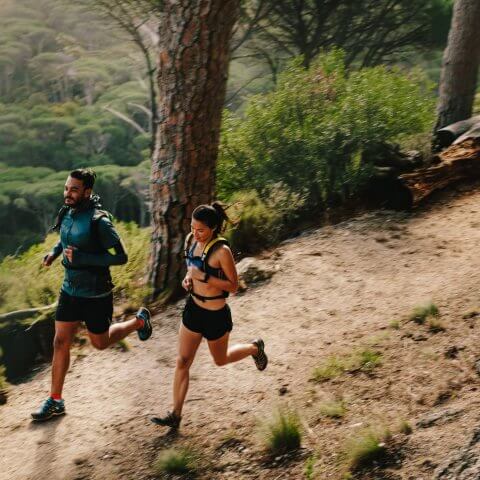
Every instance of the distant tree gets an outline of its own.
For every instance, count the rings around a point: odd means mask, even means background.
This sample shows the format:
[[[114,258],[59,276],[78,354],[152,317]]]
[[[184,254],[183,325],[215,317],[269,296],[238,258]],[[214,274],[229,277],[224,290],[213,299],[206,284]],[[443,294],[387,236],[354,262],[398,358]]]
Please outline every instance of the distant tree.
[[[157,92],[155,81],[156,68],[154,59],[159,39],[158,32],[158,16],[161,10],[158,2],[146,0],[133,1],[129,0],[80,0],[85,4],[91,6],[112,19],[128,34],[130,38],[140,50],[144,58],[146,66],[146,77],[148,81],[149,89],[149,112],[151,139],[151,151],[153,151],[156,133],[156,128],[158,121],[158,111],[156,98]]]
[[[268,52],[271,64],[274,52],[278,57],[303,55],[304,64],[307,68],[320,51],[333,47],[341,47],[346,53],[346,64],[358,63],[362,66],[371,66],[391,60],[412,47],[420,47],[437,42],[443,20],[450,15],[449,2],[443,0],[286,0],[281,1],[269,0],[261,4],[269,13],[258,20],[254,39],[253,50],[263,57]],[[432,22],[432,18],[437,22],[435,26]],[[435,29],[436,36],[432,34]]]
[[[480,43],[479,38],[480,16],[480,0],[456,0],[454,7],[452,22],[448,38],[448,44],[444,52],[439,92],[439,100],[437,108],[437,119],[435,131],[449,124],[471,117],[477,81],[480,59]]]

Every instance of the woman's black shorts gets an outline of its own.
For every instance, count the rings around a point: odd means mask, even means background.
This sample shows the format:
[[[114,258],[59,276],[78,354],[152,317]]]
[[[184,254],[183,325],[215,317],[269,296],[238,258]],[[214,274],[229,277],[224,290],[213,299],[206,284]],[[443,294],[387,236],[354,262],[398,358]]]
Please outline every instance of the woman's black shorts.
[[[182,324],[189,330],[197,333],[201,333],[206,339],[211,341],[219,339],[226,333],[231,331],[233,326],[230,308],[227,304],[222,308],[218,310],[207,310],[197,305],[193,300],[189,295],[183,313]]]
[[[56,313],[56,320],[66,322],[84,321],[89,332],[96,334],[102,334],[108,331],[111,324],[113,312],[113,294],[111,293],[104,297],[91,298],[83,297],[78,297],[72,296],[61,290]]]

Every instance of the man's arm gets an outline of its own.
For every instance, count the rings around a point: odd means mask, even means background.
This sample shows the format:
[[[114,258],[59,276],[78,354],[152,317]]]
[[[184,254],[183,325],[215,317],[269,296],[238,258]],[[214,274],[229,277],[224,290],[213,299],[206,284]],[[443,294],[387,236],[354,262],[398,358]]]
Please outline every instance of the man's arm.
[[[113,249],[114,253],[103,253],[95,254],[83,252],[72,248],[71,262],[73,266],[108,266],[125,264],[128,260],[128,256],[123,244],[118,233],[109,219],[105,217],[101,217],[97,222],[99,240],[103,247],[107,250]]]
[[[43,261],[43,265],[49,267],[58,256],[62,253],[63,249],[63,247],[61,241],[59,241],[48,254],[44,257]]]

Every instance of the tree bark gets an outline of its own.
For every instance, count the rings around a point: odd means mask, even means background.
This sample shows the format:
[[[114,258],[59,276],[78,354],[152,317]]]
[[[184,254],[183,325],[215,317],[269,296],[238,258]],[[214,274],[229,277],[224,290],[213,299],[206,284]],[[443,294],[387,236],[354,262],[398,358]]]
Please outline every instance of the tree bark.
[[[162,300],[167,300],[179,292],[184,267],[183,250],[184,238],[189,231],[192,211],[197,205],[212,202],[215,191],[215,174],[219,140],[221,117],[225,97],[229,58],[229,46],[233,27],[238,15],[238,0],[185,0],[181,2],[171,0],[164,2],[164,12],[160,20],[159,30],[162,34],[160,40],[158,58],[159,122],[152,161],[151,182],[152,218],[152,241],[149,265],[149,284],[154,299],[161,294]]]
[[[471,117],[480,59],[480,43],[478,36],[480,21],[480,2],[476,0],[455,0],[454,9],[447,47],[444,53],[439,93],[439,101],[437,109],[437,120],[435,128],[435,132],[444,126]]]

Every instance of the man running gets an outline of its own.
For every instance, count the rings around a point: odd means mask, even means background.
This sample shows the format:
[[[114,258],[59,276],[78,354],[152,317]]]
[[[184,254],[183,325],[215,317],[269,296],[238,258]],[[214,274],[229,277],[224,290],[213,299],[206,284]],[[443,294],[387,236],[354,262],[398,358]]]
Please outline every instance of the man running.
[[[51,252],[44,257],[43,265],[48,268],[57,257],[63,253],[62,265],[65,269],[64,280],[61,289],[56,312],[54,347],[50,396],[32,416],[34,421],[43,421],[65,413],[65,407],[62,393],[65,377],[69,367],[71,344],[79,324],[85,322],[92,345],[97,349],[102,350],[124,338],[132,332],[137,331],[140,340],[146,340],[153,334],[149,311],[142,306],[133,319],[111,325],[113,309],[113,285],[109,269],[110,265],[121,265],[127,263],[128,257],[120,238],[111,221],[107,212],[99,210],[98,197],[91,195],[96,176],[91,169],[79,169],[71,172],[66,181],[64,191],[64,205],[61,209],[54,229],[60,229],[60,239]]]

